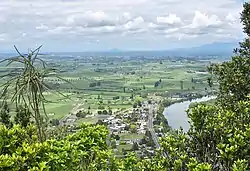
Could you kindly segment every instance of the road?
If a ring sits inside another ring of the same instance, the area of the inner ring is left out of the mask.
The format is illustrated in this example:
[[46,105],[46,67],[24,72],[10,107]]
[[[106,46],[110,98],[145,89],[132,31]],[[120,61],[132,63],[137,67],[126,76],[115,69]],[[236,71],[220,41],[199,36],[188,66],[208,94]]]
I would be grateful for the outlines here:
[[[154,107],[156,107],[152,104],[149,104],[148,106],[149,110],[148,121],[148,128],[151,134],[152,137],[152,141],[153,139],[155,145],[157,149],[161,149],[159,148],[161,147],[157,136],[153,127],[153,116],[155,111]],[[167,157],[167,153],[163,152],[162,155],[165,157]]]
[[66,115],[61,119],[59,121],[60,125],[63,125],[64,124],[64,120],[65,121],[72,115],[70,114],[75,114],[81,105],[82,105],[84,104],[80,103],[78,104]]
[[160,146],[157,135],[156,134],[153,127],[153,121],[154,109],[154,105],[151,104],[147,107],[149,107],[148,124],[148,128],[150,132],[155,145],[156,145],[156,149],[157,147],[159,150]]

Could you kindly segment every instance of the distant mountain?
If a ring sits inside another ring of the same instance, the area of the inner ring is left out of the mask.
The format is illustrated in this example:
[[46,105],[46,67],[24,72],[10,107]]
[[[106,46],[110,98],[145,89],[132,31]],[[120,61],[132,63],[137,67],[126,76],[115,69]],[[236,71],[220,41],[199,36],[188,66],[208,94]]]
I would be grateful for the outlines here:
[[[238,43],[234,42],[229,42],[231,43],[218,43],[208,44],[196,47],[188,48],[182,48],[170,50],[166,50],[146,51],[134,51],[122,50],[114,48],[104,52],[99,51],[97,52],[63,52],[47,53],[49,54],[53,54],[56,56],[62,57],[87,56],[102,56],[119,57],[117,56],[124,57],[146,57],[150,58],[155,57],[168,57],[166,56],[175,57],[193,57],[200,56],[198,57],[209,56],[230,57],[233,53],[233,48],[234,50],[237,46],[238,48]],[[8,56],[12,56],[15,54],[11,53],[0,53],[0,59]]]
[[218,43],[208,44],[197,47],[189,48],[185,48],[177,49],[169,51],[172,55],[177,55],[198,56],[206,56],[210,55],[217,56],[229,56],[233,54],[233,50],[237,47],[238,47],[238,43],[234,42],[229,42],[231,43]]
[[104,56],[105,55],[128,56],[132,56],[130,57],[137,56],[154,57],[173,56],[186,56],[184,57],[191,56],[219,56],[228,57],[232,55],[235,48],[238,47],[238,43],[234,42],[229,42],[231,43],[218,43],[208,44],[196,47],[188,48],[180,48],[171,50],[167,50],[147,51],[128,51],[116,49],[113,49],[106,52],[102,52]]
[[122,52],[122,50],[114,48],[115,49],[111,49],[107,52]]

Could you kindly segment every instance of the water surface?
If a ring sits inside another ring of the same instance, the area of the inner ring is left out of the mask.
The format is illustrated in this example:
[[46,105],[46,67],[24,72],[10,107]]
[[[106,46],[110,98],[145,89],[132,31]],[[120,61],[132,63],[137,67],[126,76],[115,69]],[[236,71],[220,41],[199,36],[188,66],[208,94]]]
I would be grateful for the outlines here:
[[186,101],[181,103],[177,103],[170,106],[166,108],[165,108],[164,112],[164,116],[168,119],[168,125],[174,129],[179,129],[182,127],[185,132],[188,131],[189,127],[190,128],[189,122],[188,124],[189,119],[187,115],[186,111],[191,103],[195,102],[199,102],[208,101],[208,100],[216,98],[217,97],[212,96],[208,97],[204,97],[199,99],[197,99],[190,101]]

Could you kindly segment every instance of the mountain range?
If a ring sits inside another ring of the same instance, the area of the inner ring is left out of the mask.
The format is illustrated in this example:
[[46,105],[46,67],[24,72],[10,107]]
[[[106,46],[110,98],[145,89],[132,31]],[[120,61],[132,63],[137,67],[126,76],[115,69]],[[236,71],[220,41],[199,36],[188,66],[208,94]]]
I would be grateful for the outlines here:
[[[189,48],[182,48],[170,50],[143,51],[133,51],[116,49],[112,49],[107,51],[100,52],[48,52],[45,54],[54,54],[54,55],[63,57],[64,56],[113,56],[134,57],[142,56],[147,57],[163,57],[167,56],[178,57],[191,57],[200,56],[198,57],[209,56],[228,57],[232,56],[233,52],[233,51],[238,45],[239,44],[235,42],[231,42],[229,43],[218,43],[208,44],[200,46]],[[0,58],[8,56],[12,56],[16,54],[17,53],[0,53]]]
[[166,55],[169,56],[230,56],[233,54],[233,50],[238,46],[238,43],[234,42],[231,42],[227,43],[219,43],[207,44],[200,46],[189,48],[180,48],[171,50],[167,50],[149,51],[126,51],[117,49],[113,49],[106,52],[103,53],[125,54],[128,53],[136,55],[143,55],[143,54],[147,56],[151,54],[151,55],[158,56]]

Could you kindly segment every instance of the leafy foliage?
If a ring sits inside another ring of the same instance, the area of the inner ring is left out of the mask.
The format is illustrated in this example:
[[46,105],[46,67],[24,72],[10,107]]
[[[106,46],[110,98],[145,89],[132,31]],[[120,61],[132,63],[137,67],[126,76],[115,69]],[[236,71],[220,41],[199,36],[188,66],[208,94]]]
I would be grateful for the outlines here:
[[[41,46],[36,49],[28,54],[21,54],[15,46],[15,48],[19,56],[10,58],[1,62],[7,62],[7,66],[11,65],[11,64],[15,63],[20,67],[11,71],[7,74],[2,76],[2,78],[7,78],[8,80],[3,86],[3,93],[1,96],[1,98],[4,102],[8,100],[8,95],[7,97],[6,92],[14,92],[11,95],[11,102],[15,103],[17,110],[19,105],[23,105],[29,111],[28,114],[31,114],[35,121],[37,128],[37,133],[40,141],[45,141],[45,134],[44,130],[45,130],[44,118],[47,120],[48,118],[46,114],[45,106],[44,105],[47,100],[46,99],[43,94],[43,92],[51,88],[45,83],[45,78],[51,76],[55,76],[59,78],[55,73],[55,69],[49,68],[45,62],[40,58],[39,53]],[[45,117],[41,116],[40,107],[42,107],[43,111]]]
[[34,133],[36,129],[34,126],[29,126],[25,129],[17,125],[12,128],[8,129],[4,126],[0,126],[0,136],[1,134],[0,143],[1,144],[0,149],[1,153],[0,158],[0,170],[64,170],[62,169],[71,170],[82,170],[90,168],[94,168],[103,169],[98,166],[103,164],[101,158],[104,158],[109,155],[106,144],[105,139],[107,134],[107,130],[102,126],[82,126],[80,131],[73,134],[71,134],[60,140],[55,140],[53,139],[47,140],[41,143],[37,141],[37,137]]
[[[209,68],[210,73],[215,77],[215,79],[219,84],[219,91],[218,98],[219,102],[225,106],[229,106],[240,100],[246,100],[248,95],[250,92],[250,38],[249,40],[250,32],[250,3],[245,2],[243,7],[245,8],[241,14],[241,21],[244,27],[244,31],[247,35],[247,37],[244,41],[239,43],[240,47],[234,50],[236,56],[233,56],[231,61],[228,61],[221,64],[211,65]],[[211,84],[211,80],[210,81]]]
[[12,125],[11,121],[10,120],[11,117],[9,112],[10,112],[7,102],[4,102],[1,108],[0,115],[0,120],[2,124],[3,124],[7,127],[11,127]]
[[[250,95],[250,76],[249,39],[245,39],[245,41],[240,44],[240,48],[235,50],[236,55],[230,61],[215,65],[210,66],[209,70],[212,75],[219,83],[219,90],[216,105],[212,104],[196,104],[187,111],[190,120],[191,128],[186,134],[182,130],[168,132],[165,137],[161,138],[161,149],[155,151],[155,155],[146,159],[140,158],[134,153],[128,154],[121,159],[115,157],[108,147],[106,143],[108,132],[105,126],[82,125],[79,130],[70,130],[76,133],[71,133],[68,129],[64,127],[59,130],[54,132],[47,140],[39,141],[41,135],[35,133],[39,125],[39,121],[36,126],[19,121],[22,126],[18,125],[8,128],[4,125],[0,126],[0,170],[19,170],[23,171],[46,170],[77,170],[100,171],[164,171],[168,170],[179,171],[212,171],[210,170],[237,171],[250,170]],[[39,105],[35,105],[36,102],[43,103],[42,89],[40,73],[30,65],[32,56],[26,57],[23,56],[13,59],[23,63],[28,71],[22,70],[23,75],[14,77],[16,92],[12,99],[16,102],[23,101],[27,108],[35,113],[35,119],[41,113],[36,113]],[[244,26],[244,31],[249,37],[250,9],[250,3],[245,3],[241,19]],[[162,113],[164,106],[171,105],[172,101],[163,101],[161,107],[156,116],[159,121],[164,122],[167,126],[167,121],[162,119]],[[143,140],[147,142],[152,146],[153,141],[150,133],[148,130]],[[213,85],[213,80],[209,77],[208,82],[211,88]],[[34,74],[34,80],[25,74]],[[131,124],[129,129],[134,130],[136,125]],[[7,114],[3,112],[2,116],[8,120]],[[137,150],[138,144],[134,144],[133,150]],[[4,90],[8,89],[10,82],[7,82],[6,86]],[[32,91],[25,96],[23,93],[27,93],[28,90]],[[136,98],[136,107],[140,101]],[[37,80],[38,86],[34,84]],[[28,82],[28,86],[23,84]],[[112,145],[115,146],[115,140]],[[27,98],[28,102],[24,102]]]
[[27,127],[27,126],[30,122],[31,113],[28,109],[23,107],[24,106],[19,106],[16,111],[16,116],[14,118],[16,124],[19,124],[23,127]]

